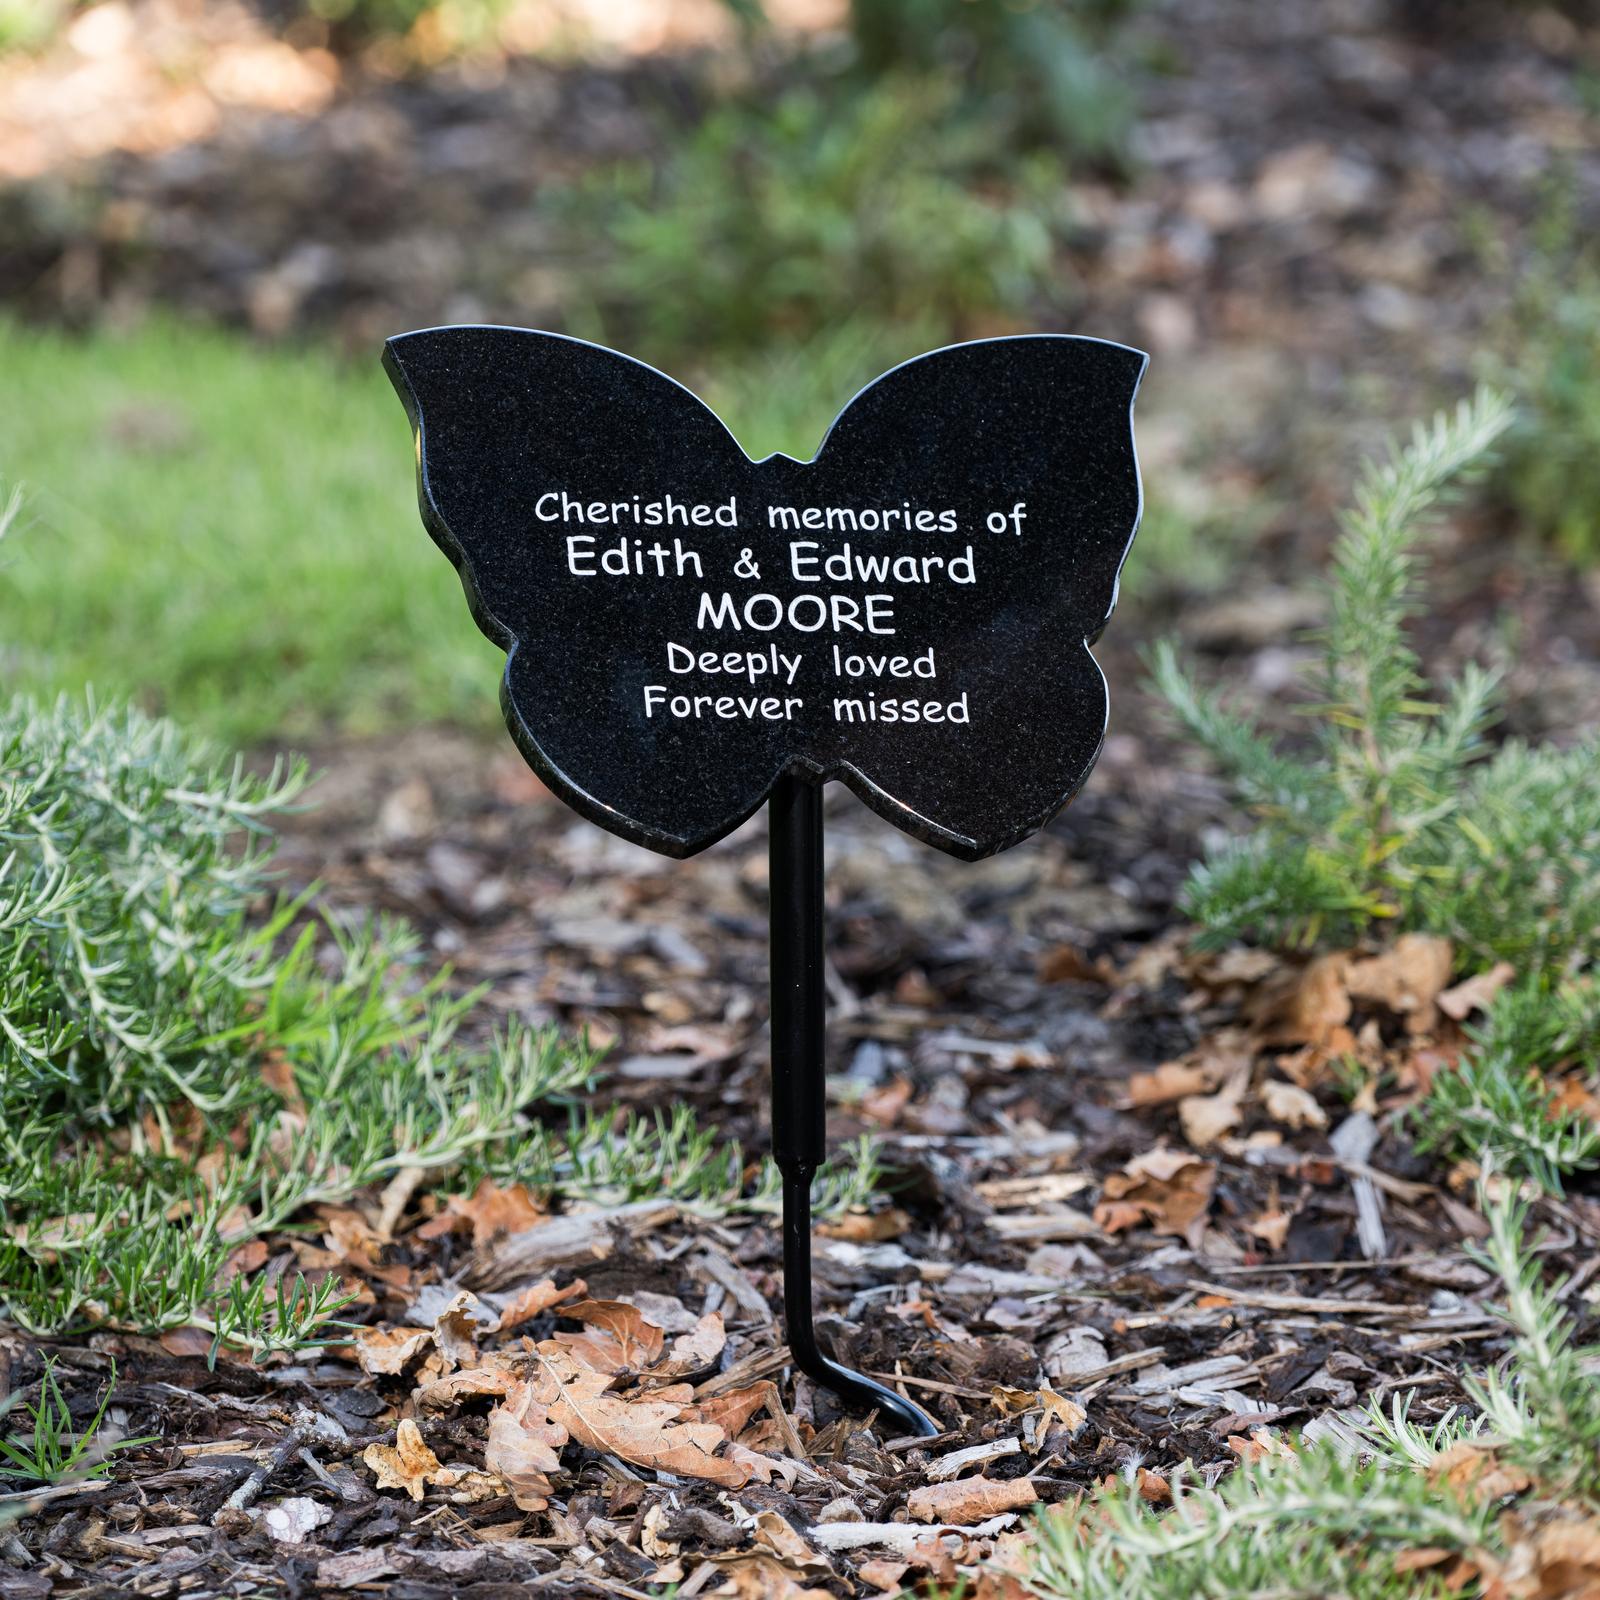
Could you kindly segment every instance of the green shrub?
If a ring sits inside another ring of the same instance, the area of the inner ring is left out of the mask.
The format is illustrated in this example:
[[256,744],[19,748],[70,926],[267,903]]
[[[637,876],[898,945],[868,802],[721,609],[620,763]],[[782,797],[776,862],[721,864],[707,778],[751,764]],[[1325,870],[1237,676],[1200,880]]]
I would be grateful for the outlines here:
[[1406,631],[1421,603],[1414,581],[1414,549],[1422,527],[1456,478],[1479,470],[1512,418],[1505,399],[1485,391],[1366,471],[1334,551],[1329,621],[1303,709],[1314,727],[1306,745],[1279,745],[1197,685],[1168,644],[1154,655],[1154,680],[1181,723],[1217,761],[1258,823],[1253,833],[1210,851],[1188,880],[1184,904],[1212,945],[1243,938],[1300,948],[1350,942],[1376,926],[1443,933],[1455,940],[1463,967],[1509,958],[1524,975],[1552,974],[1592,958],[1600,944],[1600,753],[1592,742],[1567,751],[1511,745],[1487,760],[1482,736],[1496,703],[1496,676],[1473,665],[1438,690],[1424,680]]
[[70,0],[0,0],[0,57],[9,52],[35,49],[49,41],[64,22],[70,8]]
[[590,297],[592,331],[660,362],[763,346],[776,337],[801,342],[846,322],[914,321],[963,334],[1059,300],[1056,257],[1064,200],[1063,174],[1048,156],[1022,162],[1006,185],[992,179],[998,152],[991,132],[960,113],[949,90],[934,80],[893,77],[852,92],[825,93],[814,85],[791,89],[769,104],[739,100],[715,108],[691,134],[672,143],[658,164],[627,162],[568,190],[557,199],[580,262],[573,292]]
[[[1133,98],[1114,60],[1128,18],[1140,8],[1139,0],[1010,0],[1004,4],[959,0],[851,0],[849,24],[856,68],[868,80],[906,70],[945,77],[962,84],[967,101],[1013,145],[1050,144],[1074,156],[1122,161],[1133,112]],[[724,0],[746,22],[762,18],[761,0]]]
[[1133,100],[1124,77],[1112,60],[1123,24],[1139,7],[1138,0],[1020,0],[1004,4],[973,3],[969,0],[852,0],[851,31],[862,68],[871,75],[910,68],[954,74],[978,100],[986,117],[1006,125],[1009,142],[1057,144],[1078,157],[1121,160],[1133,117]]
[[1600,1165],[1600,1129],[1590,1104],[1561,1102],[1547,1074],[1556,1069],[1592,1083],[1600,1067],[1600,994],[1592,978],[1551,987],[1535,979],[1500,991],[1481,1024],[1470,1030],[1471,1042],[1458,1064],[1435,1073],[1426,1096],[1413,1113],[1420,1149],[1489,1164],[1559,1194],[1564,1177]]
[[[0,1317],[38,1335],[99,1323],[151,1332],[191,1324],[258,1353],[306,1342],[341,1302],[339,1285],[225,1273],[228,1257],[243,1240],[276,1232],[309,1204],[338,1202],[407,1168],[468,1187],[484,1174],[617,1202],[658,1194],[710,1209],[774,1203],[770,1176],[745,1194],[743,1155],[683,1114],[659,1121],[578,1112],[596,1065],[584,1046],[515,1026],[487,1044],[465,1043],[460,1032],[475,1000],[417,980],[406,930],[387,923],[347,932],[285,904],[260,921],[249,916],[266,883],[270,820],[296,798],[299,769],[260,778],[140,713],[16,700],[0,707]],[[859,1159],[823,1186],[824,1205],[855,1204],[876,1180],[874,1163]],[[547,1126],[530,1113],[543,1101],[567,1110]]]
[[331,26],[335,43],[355,47],[371,40],[404,35],[432,13],[443,20],[442,36],[454,42],[468,44],[491,39],[495,26],[510,8],[511,0],[296,0],[300,11]]
[[1520,529],[1554,544],[1567,557],[1588,564],[1600,559],[1600,253],[1582,244],[1570,196],[1559,197],[1548,206],[1537,230],[1531,260],[1519,274],[1499,353],[1490,364],[1496,382],[1515,394],[1520,412],[1518,424],[1508,436],[1499,484]]

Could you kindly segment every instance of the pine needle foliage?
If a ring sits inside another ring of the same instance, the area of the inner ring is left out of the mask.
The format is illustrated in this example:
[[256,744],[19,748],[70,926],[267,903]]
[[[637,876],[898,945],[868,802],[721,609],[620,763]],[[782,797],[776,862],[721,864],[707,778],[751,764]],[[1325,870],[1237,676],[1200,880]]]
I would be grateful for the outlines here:
[[[1456,1558],[1486,1574],[1509,1566],[1514,1526],[1504,1517],[1505,1497],[1475,1492],[1470,1476],[1433,1471],[1445,1451],[1466,1441],[1522,1467],[1533,1480],[1529,1493],[1543,1507],[1559,1502],[1565,1514],[1590,1515],[1600,1503],[1600,1384],[1594,1373],[1597,1351],[1575,1347],[1561,1282],[1545,1284],[1523,1204],[1507,1199],[1488,1206],[1489,1240],[1477,1257],[1499,1276],[1507,1295],[1501,1311],[1515,1338],[1501,1367],[1466,1382],[1477,1415],[1451,1415],[1432,1428],[1417,1427],[1402,1399],[1386,1414],[1374,1404],[1352,1435],[1359,1449],[1334,1437],[1249,1459],[1211,1489],[1190,1474],[1174,1474],[1172,1508],[1158,1512],[1129,1478],[1115,1481],[1078,1507],[1040,1516],[1024,1585],[1045,1600],[1244,1600],[1248,1597],[1356,1597],[1389,1600],[1463,1592],[1445,1585]],[[1407,1559],[1421,1550],[1431,1553],[1423,1564]]]
[[1485,388],[1366,467],[1331,559],[1329,616],[1307,684],[1308,740],[1281,745],[1196,682],[1169,642],[1154,652],[1154,682],[1181,724],[1215,760],[1259,823],[1250,835],[1213,849],[1189,877],[1184,904],[1214,947],[1242,938],[1292,949],[1351,942],[1376,926],[1449,934],[1465,966],[1510,958],[1524,972],[1555,970],[1593,955],[1600,940],[1600,745],[1566,751],[1510,744],[1488,760],[1483,736],[1496,711],[1496,673],[1473,664],[1442,687],[1425,680],[1408,629],[1423,602],[1416,580],[1417,546],[1424,529],[1462,483],[1482,472],[1513,414],[1502,395]]
[[[582,1042],[514,1025],[484,1043],[466,1038],[475,995],[451,995],[418,972],[412,935],[396,922],[341,929],[303,902],[280,902],[267,913],[272,821],[301,794],[303,770],[285,766],[264,777],[136,711],[19,698],[0,706],[0,1318],[39,1336],[104,1325],[150,1333],[191,1325],[258,1356],[311,1342],[345,1301],[340,1283],[269,1272],[232,1276],[228,1260],[243,1241],[280,1232],[312,1205],[339,1203],[410,1168],[439,1184],[469,1184],[485,1174],[612,1202],[659,1194],[711,1213],[767,1204],[771,1184],[685,1110],[659,1120],[578,1110],[595,1083],[597,1058]],[[859,1153],[823,1186],[823,1204],[836,1208],[863,1201],[877,1179],[875,1160]]]
[[1513,985],[1496,995],[1483,1022],[1469,1030],[1470,1044],[1454,1069],[1437,1072],[1413,1116],[1420,1149],[1487,1163],[1515,1177],[1529,1179],[1548,1192],[1560,1193],[1565,1177],[1600,1165],[1600,1131],[1586,1093],[1569,1100],[1560,1098],[1549,1075],[1561,1072],[1583,1087],[1600,1075],[1600,991],[1592,979],[1564,981],[1553,988],[1537,979]]

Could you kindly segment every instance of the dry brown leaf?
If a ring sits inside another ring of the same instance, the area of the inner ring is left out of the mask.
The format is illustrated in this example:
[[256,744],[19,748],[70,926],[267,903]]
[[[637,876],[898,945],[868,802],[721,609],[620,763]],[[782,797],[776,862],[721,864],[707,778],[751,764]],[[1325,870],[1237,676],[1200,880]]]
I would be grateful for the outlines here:
[[465,1399],[486,1396],[502,1396],[509,1392],[516,1379],[515,1373],[509,1366],[501,1364],[492,1354],[485,1359],[485,1364],[462,1369],[423,1381],[413,1392],[413,1397],[418,1405],[428,1409],[441,1410],[451,1409]]
[[525,1231],[546,1220],[548,1215],[522,1183],[516,1183],[502,1189],[484,1177],[470,1196],[453,1195],[446,1199],[444,1212],[417,1230],[419,1237],[431,1239],[455,1232],[468,1232],[474,1249],[482,1249],[504,1235]]
[[1327,1126],[1327,1116],[1314,1097],[1303,1088],[1276,1080],[1269,1080],[1263,1083],[1260,1093],[1263,1108],[1270,1119],[1294,1130],[1309,1128],[1321,1129]]
[[1279,971],[1283,959],[1271,951],[1249,946],[1237,945],[1216,952],[1202,951],[1190,953],[1186,969],[1190,981],[1215,992],[1225,989],[1249,988]]
[[1137,1472],[1137,1488],[1140,1495],[1147,1503],[1158,1505],[1170,1503],[1172,1499],[1172,1492],[1170,1483],[1164,1475],[1141,1467]]
[[962,1525],[981,1522],[992,1516],[1036,1504],[1038,1497],[1032,1478],[1025,1477],[1009,1480],[993,1480],[980,1476],[947,1483],[928,1485],[912,1490],[907,1500],[907,1512],[914,1520]]
[[1108,959],[1101,957],[1092,962],[1075,946],[1063,944],[1054,947],[1041,958],[1038,969],[1040,980],[1045,983],[1068,982],[1084,982],[1104,986],[1115,980],[1115,973]]
[[1435,1000],[1439,1010],[1457,1022],[1462,1021],[1473,1012],[1486,1010],[1493,999],[1516,975],[1516,970],[1510,962],[1501,961],[1486,971],[1478,973],[1441,992]]
[[[556,1335],[557,1341],[578,1351],[592,1351],[594,1360],[579,1356],[600,1371],[642,1370],[653,1366],[661,1357],[665,1338],[664,1330],[649,1320],[639,1308],[627,1302],[603,1300],[581,1300],[565,1306],[562,1315],[584,1323],[610,1337],[597,1339],[589,1335]],[[608,1367],[603,1363],[616,1358],[620,1364]]]
[[480,1331],[495,1325],[497,1319],[471,1291],[461,1290],[454,1295],[436,1317],[431,1337],[446,1367],[477,1365],[478,1359],[477,1337]]
[[1196,1149],[1207,1148],[1237,1127],[1242,1119],[1242,1099],[1249,1080],[1246,1071],[1236,1073],[1223,1088],[1210,1095],[1189,1097],[1179,1102],[1178,1109],[1180,1122],[1185,1138]]
[[1153,1071],[1136,1073],[1129,1079],[1128,1100],[1133,1107],[1151,1107],[1209,1092],[1215,1087],[1217,1079],[1213,1071],[1202,1065],[1179,1061],[1163,1063]]
[[1566,1114],[1578,1115],[1595,1122],[1600,1122],[1600,1098],[1579,1078],[1562,1079],[1550,1096],[1550,1110],[1557,1115]]
[[559,1290],[551,1279],[546,1278],[517,1291],[506,1303],[501,1311],[494,1332],[507,1333],[567,1299],[583,1297],[588,1292],[584,1280],[579,1279]]
[[1600,1527],[1592,1518],[1581,1521],[1565,1520],[1550,1523],[1540,1529],[1534,1540],[1535,1557],[1538,1565],[1539,1600],[1594,1600],[1600,1593]]
[[1383,1054],[1381,1036],[1374,1027],[1361,1038],[1343,1025],[1332,1028],[1321,1042],[1301,1046],[1298,1050],[1277,1057],[1274,1064],[1283,1075],[1308,1091],[1324,1082],[1333,1066],[1352,1058],[1372,1071],[1381,1065]]
[[526,1512],[546,1510],[551,1490],[548,1474],[559,1469],[559,1452],[569,1438],[565,1428],[551,1420],[532,1383],[518,1382],[509,1390],[505,1402],[490,1412],[485,1457],[485,1466],[505,1483],[518,1507]]
[[1453,948],[1448,940],[1432,935],[1406,934],[1397,939],[1393,946],[1372,957],[1351,962],[1345,974],[1345,988],[1351,997],[1378,1003],[1403,1018],[1409,1032],[1425,1032],[1435,1026],[1437,1019],[1436,1001],[1449,982],[1453,961]]
[[727,1447],[725,1458],[747,1472],[749,1477],[769,1486],[775,1476],[781,1479],[784,1492],[792,1492],[799,1479],[799,1465],[786,1457],[773,1456],[754,1449],[738,1441],[734,1441]]
[[911,1569],[911,1564],[906,1561],[883,1558],[875,1558],[862,1563],[858,1569],[858,1574],[864,1581],[885,1592],[897,1592],[902,1589],[904,1577]]
[[1226,1439],[1227,1446],[1242,1463],[1252,1463],[1267,1459],[1297,1459],[1297,1453],[1292,1443],[1282,1435],[1263,1427],[1256,1429],[1248,1435],[1232,1434]]
[[[665,1503],[657,1501],[647,1509],[640,1524],[639,1537],[639,1549],[646,1555],[659,1562],[670,1561],[681,1553],[681,1543],[666,1536],[664,1530],[670,1514]],[[662,1582],[658,1575],[650,1581]]]
[[768,1405],[775,1396],[775,1389],[770,1380],[763,1380],[753,1385],[700,1400],[684,1408],[685,1419],[702,1421],[717,1427],[730,1438],[738,1438],[754,1415]]
[[361,1459],[376,1476],[376,1489],[402,1489],[415,1501],[422,1501],[426,1483],[455,1482],[457,1474],[446,1471],[423,1439],[415,1421],[408,1418],[399,1422],[395,1446],[379,1444],[368,1445]]
[[633,1464],[716,1482],[731,1488],[742,1487],[752,1475],[749,1467],[714,1453],[728,1441],[721,1429],[708,1423],[682,1420],[683,1406],[657,1400],[629,1401],[607,1392],[611,1377],[571,1361],[563,1347],[547,1340],[538,1346],[542,1369],[535,1385],[540,1403],[546,1405],[550,1419],[565,1428],[575,1440],[597,1451],[614,1454]]
[[1075,1431],[1087,1421],[1087,1412],[1079,1402],[1050,1388],[1034,1390],[1009,1386],[996,1385],[991,1388],[991,1401],[1003,1415],[1014,1416],[1040,1411],[1050,1422]]
[[159,1336],[159,1343],[168,1354],[179,1357],[209,1357],[216,1343],[214,1334],[195,1326],[167,1330]]
[[899,1237],[909,1229],[912,1220],[903,1209],[891,1207],[877,1212],[848,1212],[832,1222],[819,1223],[814,1231],[825,1237],[860,1243],[882,1242]]
[[700,1318],[693,1329],[675,1339],[664,1357],[651,1370],[650,1377],[676,1377],[704,1370],[716,1362],[726,1344],[726,1334],[722,1316],[717,1312],[709,1312]]
[[1325,1043],[1332,1032],[1348,1022],[1353,1011],[1345,980],[1350,958],[1345,953],[1333,953],[1316,958],[1299,972],[1287,993],[1279,996],[1268,1012],[1269,1038],[1278,1043],[1316,1045]]
[[1518,1494],[1532,1485],[1532,1478],[1520,1468],[1502,1461],[1492,1447],[1459,1440],[1440,1454],[1428,1469],[1429,1482],[1446,1483],[1459,1494],[1481,1502]]
[[432,1340],[431,1330],[395,1328],[366,1328],[355,1338],[354,1345],[358,1363],[363,1371],[372,1376],[391,1376],[400,1374]]
[[767,1509],[757,1514],[753,1527],[755,1542],[774,1556],[789,1570],[801,1576],[827,1579],[833,1576],[833,1568],[777,1510]]
[[324,1226],[323,1243],[342,1263],[361,1271],[374,1270],[379,1265],[381,1253],[389,1242],[360,1212],[348,1207],[336,1207],[324,1205],[316,1209]]
[[1397,1572],[1407,1572],[1434,1567],[1454,1558],[1456,1552],[1446,1547],[1426,1546],[1398,1552],[1393,1559],[1393,1569]]
[[1280,1209],[1263,1212],[1246,1222],[1246,1231],[1275,1252],[1283,1249],[1292,1220],[1289,1214]]
[[708,1557],[726,1574],[726,1580],[710,1593],[742,1600],[836,1600],[829,1590],[801,1585],[777,1559],[763,1550],[730,1553]]
[[1103,1185],[1101,1202],[1094,1209],[1094,1220],[1105,1232],[1113,1234],[1147,1222],[1156,1232],[1184,1237],[1193,1247],[1198,1245],[1215,1182],[1216,1164],[1198,1160],[1186,1153],[1158,1148],[1128,1162],[1122,1172],[1110,1174]]

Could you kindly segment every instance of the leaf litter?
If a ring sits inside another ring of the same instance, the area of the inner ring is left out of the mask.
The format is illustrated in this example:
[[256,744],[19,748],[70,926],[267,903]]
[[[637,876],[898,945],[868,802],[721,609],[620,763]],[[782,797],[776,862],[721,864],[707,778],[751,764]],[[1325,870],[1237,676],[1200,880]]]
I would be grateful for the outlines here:
[[[1077,886],[1127,848],[1133,813],[1113,787],[1041,838],[995,929],[982,874],[912,851],[880,873],[881,830],[848,802],[831,821],[838,892],[832,1125],[839,1145],[860,1129],[877,1137],[891,1188],[816,1226],[820,1332],[836,1353],[927,1406],[943,1431],[934,1441],[895,1438],[794,1373],[782,1343],[780,1248],[773,1212],[688,1206],[663,1193],[569,1200],[486,1178],[461,1191],[411,1183],[320,1213],[315,1231],[272,1243],[279,1270],[334,1273],[359,1292],[347,1341],[250,1369],[224,1357],[208,1371],[205,1343],[101,1335],[95,1351],[64,1352],[63,1378],[85,1386],[114,1353],[129,1426],[167,1440],[32,1518],[66,1570],[153,1584],[220,1533],[235,1569],[283,1570],[327,1593],[387,1582],[418,1596],[547,1581],[597,1596],[668,1584],[721,1595],[865,1592],[964,1579],[1005,1597],[1039,1512],[1069,1514],[1129,1475],[1147,1504],[1165,1505],[1179,1469],[1213,1475],[1339,1420],[1368,1398],[1404,1397],[1421,1426],[1463,1404],[1460,1370],[1492,1361],[1504,1338],[1489,1279],[1461,1253],[1471,1198],[1409,1152],[1403,1109],[1427,1081],[1416,1059],[1449,1056],[1503,974],[1453,984],[1444,953],[1397,947],[1294,962],[1237,950],[1207,955],[1155,929],[1137,898],[1099,931],[1074,927]],[[517,847],[531,884],[564,872],[569,896],[602,881],[627,915],[723,930],[715,963],[685,979],[649,940],[613,966],[541,935],[563,907],[508,891],[529,913],[459,951],[464,983],[517,964],[539,975],[530,1002],[564,1024],[609,1033],[620,1055],[654,1031],[662,999],[685,995],[735,1043],[716,1068],[684,1079],[614,1079],[607,1089],[640,1109],[681,1096],[753,1150],[762,1146],[761,978],[760,828],[750,829],[673,877],[620,877],[557,828]],[[1530,1573],[1582,1572],[1587,1548],[1568,1528],[1529,1524],[1523,1559]],[[1578,1259],[1600,1239],[1600,1209],[1574,1194],[1559,1209],[1559,1251]],[[974,908],[966,923],[930,932],[900,908],[938,895]],[[1464,1455],[1437,1470],[1481,1474],[1480,1492],[1515,1495],[1507,1465]],[[346,888],[369,898],[391,868],[369,852]],[[1073,964],[1053,956],[1066,938],[1099,953]],[[259,1476],[253,1505],[234,1513],[224,1503]],[[294,1421],[302,1402],[328,1425],[315,1435]],[[36,1353],[9,1342],[16,1382]]]

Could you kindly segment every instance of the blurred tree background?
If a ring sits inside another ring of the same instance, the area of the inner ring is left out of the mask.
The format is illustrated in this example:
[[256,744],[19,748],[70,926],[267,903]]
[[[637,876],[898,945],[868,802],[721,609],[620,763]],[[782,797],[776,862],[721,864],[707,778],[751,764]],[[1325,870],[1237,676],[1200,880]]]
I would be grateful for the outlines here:
[[[1298,577],[1322,552],[1311,509],[1382,428],[1486,375],[1524,400],[1479,533],[1515,536],[1517,589],[1600,548],[1600,298],[1590,237],[1596,196],[1594,30],[1583,9],[1479,3],[1442,13],[1411,0],[1262,8],[1220,0],[635,0],[2,0],[0,26],[0,475],[27,483],[28,538],[12,541],[0,659],[9,677],[36,688],[101,683],[234,737],[268,741],[445,719],[487,726],[492,652],[458,623],[455,596],[413,523],[402,424],[373,359],[387,333],[446,320],[492,320],[555,328],[623,347],[704,392],[752,451],[809,453],[850,392],[892,363],[943,341],[1025,330],[1080,330],[1148,347],[1156,357],[1140,416],[1151,503],[1126,595],[1150,623],[1183,611],[1213,652],[1280,650],[1307,607]],[[1265,603],[1225,604],[1240,577]],[[1502,580],[1471,568],[1478,595]]]

